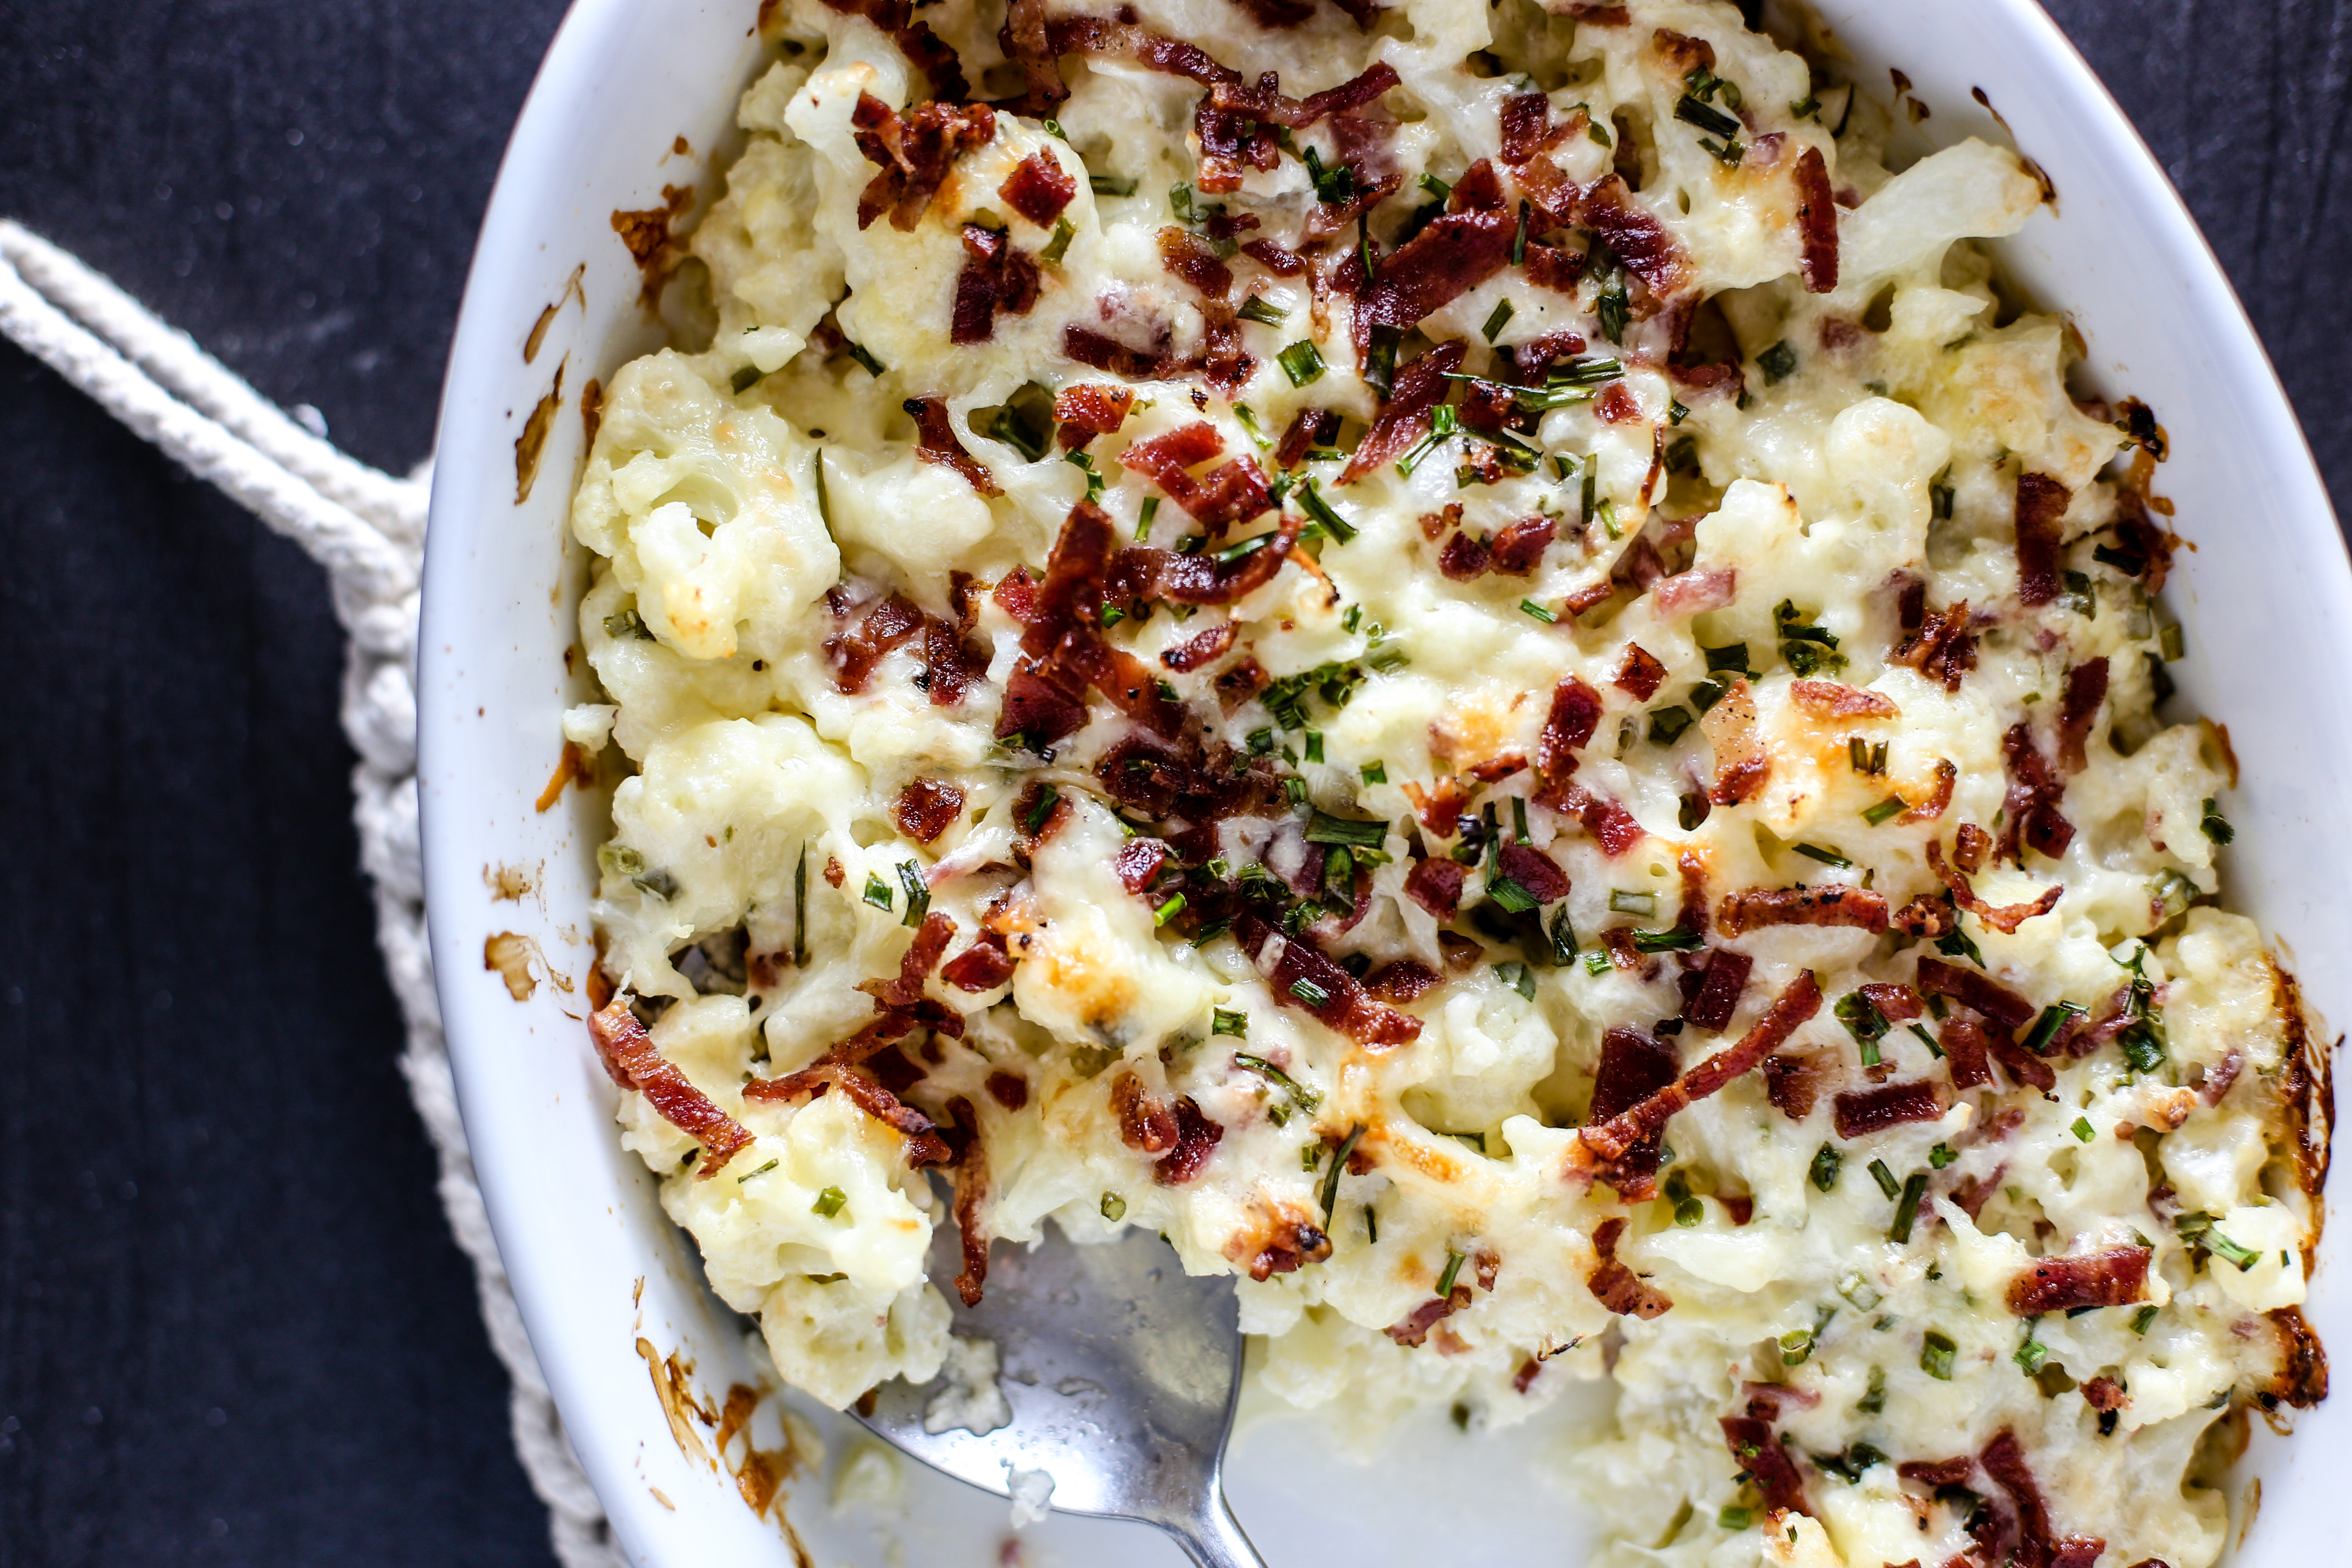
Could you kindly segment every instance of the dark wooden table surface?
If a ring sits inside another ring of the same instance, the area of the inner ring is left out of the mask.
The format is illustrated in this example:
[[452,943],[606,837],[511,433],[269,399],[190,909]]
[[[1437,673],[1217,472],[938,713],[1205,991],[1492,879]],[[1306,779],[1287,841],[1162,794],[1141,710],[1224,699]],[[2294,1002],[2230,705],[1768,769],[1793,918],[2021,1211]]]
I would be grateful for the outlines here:
[[[348,805],[351,756],[334,723],[341,644],[315,568],[207,488],[184,477],[21,353],[0,345],[0,448],[13,455],[0,495],[0,658],[11,723],[0,769],[0,1565],[547,1563],[544,1518],[510,1453],[504,1384],[434,1191],[432,1159],[395,1068],[397,1014],[379,971]],[[129,287],[281,403],[317,407],[347,450],[396,470],[423,458],[472,237],[511,120],[561,9],[560,0],[0,0],[0,210],[66,244]],[[2280,367],[2338,502],[2352,515],[2352,399],[2342,371],[2352,330],[2352,0],[2059,0],[2053,5],[2189,200]]]

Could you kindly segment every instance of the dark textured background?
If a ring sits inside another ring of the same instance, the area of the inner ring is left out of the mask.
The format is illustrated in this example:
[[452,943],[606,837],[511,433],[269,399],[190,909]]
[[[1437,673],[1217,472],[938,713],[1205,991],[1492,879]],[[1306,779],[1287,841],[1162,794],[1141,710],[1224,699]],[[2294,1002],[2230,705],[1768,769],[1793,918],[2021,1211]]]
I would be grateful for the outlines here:
[[[432,1159],[396,1071],[397,1015],[379,972],[348,803],[349,754],[333,721],[341,647],[317,569],[211,490],[182,475],[29,359],[0,345],[0,448],[15,455],[0,501],[0,669],[7,672],[11,740],[0,765],[0,1563],[545,1563],[545,1520],[509,1449],[504,1386],[432,1186]],[[397,470],[424,458],[471,239],[510,122],[561,10],[560,0],[0,0],[0,207],[101,267],[284,405],[312,404],[349,451]],[[2352,0],[2061,0],[2053,5],[2189,199],[2272,349],[2344,511],[2352,514],[2352,409],[2337,370],[2352,331]]]

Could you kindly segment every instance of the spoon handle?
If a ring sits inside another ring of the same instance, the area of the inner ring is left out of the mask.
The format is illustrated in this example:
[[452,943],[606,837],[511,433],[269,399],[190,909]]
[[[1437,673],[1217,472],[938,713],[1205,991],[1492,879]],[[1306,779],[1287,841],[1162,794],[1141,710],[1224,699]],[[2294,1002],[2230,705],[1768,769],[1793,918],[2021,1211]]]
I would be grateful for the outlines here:
[[1265,1568],[1265,1561],[1239,1525],[1218,1488],[1193,1520],[1161,1524],[1199,1568]]

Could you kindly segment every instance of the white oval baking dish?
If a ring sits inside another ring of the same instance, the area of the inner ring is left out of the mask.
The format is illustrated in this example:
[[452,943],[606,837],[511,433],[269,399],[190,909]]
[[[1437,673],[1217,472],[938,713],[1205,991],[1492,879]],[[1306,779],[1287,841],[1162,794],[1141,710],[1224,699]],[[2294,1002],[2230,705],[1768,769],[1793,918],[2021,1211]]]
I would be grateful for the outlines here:
[[[476,1168],[518,1303],[573,1445],[630,1560],[651,1564],[793,1563],[784,1513],[818,1561],[953,1565],[999,1562],[1005,1505],[902,1463],[896,1500],[833,1509],[830,1476],[792,1475],[765,1515],[746,1506],[742,1439],[711,1460],[715,1432],[691,1407],[759,1382],[741,1323],[705,1291],[691,1246],[663,1216],[642,1163],[619,1149],[605,1083],[581,1026],[593,861],[604,804],[574,789],[536,810],[558,756],[561,710],[585,692],[566,662],[585,571],[565,529],[569,493],[583,448],[580,388],[656,342],[613,214],[663,206],[665,185],[712,189],[740,90],[759,64],[754,0],[579,0],[552,46],[516,130],[481,233],[441,407],[418,683],[424,855],[439,994]],[[2011,276],[2080,325],[2102,390],[2147,400],[2173,438],[2159,481],[2189,540],[2168,594],[2188,630],[2189,658],[2175,668],[2189,703],[2226,721],[2243,771],[2228,868],[2236,900],[2284,945],[2324,1017],[2352,1018],[2352,927],[2340,918],[2352,845],[2339,780],[2352,774],[2352,713],[2338,691],[2352,626],[2352,571],[2305,444],[2240,305],[2159,168],[2080,58],[2031,0],[1833,0],[1818,7],[1867,87],[1898,66],[1933,114],[1916,132],[1926,142],[2010,136],[2050,174],[2060,197],[2000,252]],[[1477,1539],[1480,1559],[1564,1560],[1581,1533],[1572,1503],[1540,1479],[1549,1457],[1525,1428],[1491,1442],[1456,1436],[1438,1419],[1378,1468],[1357,1468],[1297,1424],[1267,1425],[1243,1436],[1229,1471],[1236,1510],[1273,1563],[1424,1563]],[[2258,1430],[2241,1473],[2260,1497],[2237,1562],[2344,1561],[2329,1475],[2352,1463],[2352,1412],[2341,1400],[2307,1414],[2291,1445]],[[1174,1551],[1143,1530],[1056,1518],[1031,1533],[1051,1561],[1175,1563]],[[2324,1244],[2309,1315],[2325,1341],[2352,1345],[2340,1230]],[[536,992],[520,1003],[483,957],[493,933],[530,939]],[[519,500],[519,459],[538,420],[539,473]],[[774,1401],[764,1402],[751,1442],[776,1449]],[[855,1432],[826,1423],[835,1466]]]

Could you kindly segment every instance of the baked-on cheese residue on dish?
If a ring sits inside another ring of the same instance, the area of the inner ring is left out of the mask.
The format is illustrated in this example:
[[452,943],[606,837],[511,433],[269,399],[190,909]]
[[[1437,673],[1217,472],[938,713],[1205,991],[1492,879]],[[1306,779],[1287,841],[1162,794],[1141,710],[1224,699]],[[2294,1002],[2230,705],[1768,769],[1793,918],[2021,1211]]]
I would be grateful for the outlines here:
[[[2074,396],[2070,329],[2003,300],[1981,242],[2015,233],[2044,200],[2032,167],[1975,140],[1889,169],[1884,115],[1718,4],[1196,0],[794,4],[767,7],[774,61],[740,100],[744,144],[670,300],[693,323],[612,379],[572,516],[595,563],[582,632],[610,704],[573,711],[571,738],[625,753],[596,912],[615,999],[593,1021],[625,1129],[729,1303],[756,1316],[784,1376],[830,1405],[942,1364],[950,1289],[983,1290],[988,1242],[1156,1229],[1192,1270],[1235,1274],[1267,1393],[1368,1426],[1435,1401],[1504,1428],[1580,1380],[1614,1377],[1616,1418],[1574,1461],[1627,1563],[2207,1565],[2224,1545],[2222,1470],[2245,1416],[2316,1399],[2326,1363],[2301,1315],[2326,1154],[2325,1058],[2290,978],[2220,894],[2232,766],[2224,733],[2166,705],[2180,635],[2157,601],[2177,541],[2149,485],[2164,437],[2146,410]],[[968,1240],[959,1279],[927,1279],[935,1172]]]

